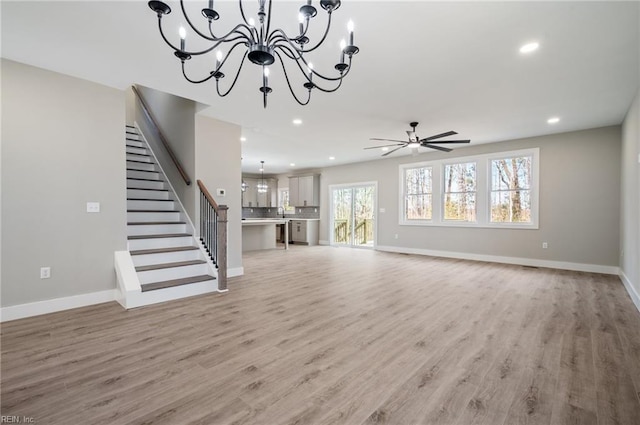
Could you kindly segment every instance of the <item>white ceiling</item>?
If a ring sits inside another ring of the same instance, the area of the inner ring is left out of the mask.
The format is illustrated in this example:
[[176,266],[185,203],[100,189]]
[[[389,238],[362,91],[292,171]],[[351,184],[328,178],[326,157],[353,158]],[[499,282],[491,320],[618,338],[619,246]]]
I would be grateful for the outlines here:
[[[476,144],[617,124],[621,122],[639,86],[639,2],[455,2],[345,1],[334,14],[334,27],[319,55],[312,57],[316,70],[330,72],[339,56],[338,41],[346,35],[346,23],[351,17],[356,23],[355,40],[361,51],[354,58],[353,69],[338,92],[331,94],[315,92],[309,106],[299,106],[288,93],[280,68],[273,66],[270,81],[273,89],[267,110],[262,108],[259,68],[247,62],[235,89],[225,98],[218,98],[212,82],[194,86],[183,79],[177,59],[159,37],[155,15],[144,1],[20,2],[2,1],[2,57],[49,69],[123,89],[137,83],[208,104],[204,114],[241,125],[247,141],[243,143],[243,171],[256,173],[260,159],[265,161],[265,171],[270,174],[375,159],[383,152],[362,148],[375,145],[369,137],[405,139],[409,121],[419,121],[418,134],[423,137],[453,129]],[[273,1],[274,24],[292,32],[297,30],[297,8],[304,2]],[[238,19],[237,2],[216,0],[216,9],[221,13],[220,28],[229,28]],[[215,58],[211,57],[188,63],[196,76],[207,75]],[[181,16],[177,2],[169,2],[173,11],[165,20],[176,36]],[[539,41],[540,49],[531,55],[521,55],[518,48],[528,41]],[[207,0],[187,3],[196,22]],[[319,11],[315,25],[323,27],[326,17],[316,1]],[[256,1],[245,1],[247,14],[255,9]],[[562,119],[554,126],[546,123],[552,115]],[[188,48],[196,44],[195,36],[187,37]],[[403,149],[392,156],[411,154],[410,149]],[[294,117],[304,120],[301,126],[292,125]],[[227,69],[227,85],[233,73]]]

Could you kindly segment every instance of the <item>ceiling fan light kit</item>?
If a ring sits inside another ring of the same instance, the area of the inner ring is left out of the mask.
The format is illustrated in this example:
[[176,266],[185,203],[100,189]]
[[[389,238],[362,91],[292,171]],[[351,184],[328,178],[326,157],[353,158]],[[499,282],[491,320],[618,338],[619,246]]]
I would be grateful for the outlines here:
[[[341,50],[339,60],[333,68],[337,71],[337,76],[328,76],[315,70],[311,62],[307,61],[305,55],[319,48],[326,39],[331,27],[332,13],[340,7],[341,0],[320,0],[320,7],[327,12],[327,23],[321,39],[314,46],[307,46],[311,41],[308,36],[310,21],[318,12],[311,0],[307,0],[299,9],[299,33],[291,36],[279,28],[271,29],[272,9],[272,0],[258,0],[257,23],[255,19],[246,15],[243,6],[243,1],[239,0],[239,6],[241,21],[226,34],[215,36],[213,22],[222,18],[214,8],[214,0],[208,0],[208,6],[200,11],[208,26],[208,34],[196,27],[185,10],[184,0],[180,0],[181,11],[192,32],[207,42],[209,46],[203,50],[189,51],[186,47],[186,30],[180,29],[180,46],[176,46],[167,38],[162,25],[162,17],[171,13],[171,8],[164,2],[157,0],[148,1],[148,6],[156,13],[161,37],[174,51],[174,55],[180,60],[184,78],[191,83],[199,84],[215,78],[217,94],[222,97],[227,96],[235,86],[246,59],[262,68],[262,83],[258,90],[262,93],[264,109],[267,105],[267,95],[273,91],[269,84],[269,66],[279,61],[290,93],[299,104],[304,106],[309,103],[313,89],[328,93],[337,91],[351,68],[352,57],[360,51],[354,44],[354,24],[350,20],[348,26],[349,44],[344,39],[340,45]],[[215,67],[203,79],[193,79],[186,74],[185,63],[194,57],[210,53],[220,46],[229,46],[225,55],[219,48],[216,53]],[[220,80],[225,78],[222,68],[237,47],[245,49],[234,77],[226,91],[220,89]],[[292,85],[285,63],[293,63],[300,73],[304,82],[302,86],[307,92],[306,99],[298,95]]]
[[[445,152],[450,152],[452,149],[436,145],[443,144],[466,144],[470,143],[470,140],[435,140],[445,137],[458,134],[456,131],[450,131],[421,139],[418,136],[416,132],[416,127],[420,124],[417,122],[411,122],[410,125],[413,130],[407,130],[408,141],[379,138],[370,138],[370,140],[379,141],[395,142],[391,144],[364,148],[365,150],[370,149],[387,148],[385,153],[382,154],[383,157],[388,155],[402,148],[409,147],[416,153],[419,147],[424,147]],[[395,147],[389,151],[388,147]]]

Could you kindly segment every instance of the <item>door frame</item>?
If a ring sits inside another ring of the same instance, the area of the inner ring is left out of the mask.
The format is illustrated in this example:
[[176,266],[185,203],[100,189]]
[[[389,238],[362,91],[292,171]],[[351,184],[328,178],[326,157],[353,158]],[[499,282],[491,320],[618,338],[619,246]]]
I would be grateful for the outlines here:
[[[328,185],[329,211],[329,246],[344,246],[352,248],[365,249],[377,249],[378,223],[379,219],[378,210],[378,181],[368,181],[362,182],[336,184],[332,184]],[[365,186],[374,186],[373,202],[374,204],[373,208],[374,216],[373,241],[373,246],[351,245],[337,244],[334,240],[334,209],[333,190],[338,189],[364,187]]]

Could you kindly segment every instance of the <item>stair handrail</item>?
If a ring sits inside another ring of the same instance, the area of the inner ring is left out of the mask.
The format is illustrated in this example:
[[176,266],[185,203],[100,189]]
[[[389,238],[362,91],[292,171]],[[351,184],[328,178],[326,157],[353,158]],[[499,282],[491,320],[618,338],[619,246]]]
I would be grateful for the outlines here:
[[170,146],[167,140],[142,95],[135,86],[132,86],[133,91],[141,105],[144,113],[158,135],[164,147],[165,148],[181,176],[187,185],[191,185],[191,180],[180,163]]
[[218,289],[222,291],[227,290],[227,228],[228,206],[224,205],[218,205],[211,195],[202,181],[198,179],[197,184],[200,190],[200,240],[205,248],[210,258],[216,267],[218,274]]

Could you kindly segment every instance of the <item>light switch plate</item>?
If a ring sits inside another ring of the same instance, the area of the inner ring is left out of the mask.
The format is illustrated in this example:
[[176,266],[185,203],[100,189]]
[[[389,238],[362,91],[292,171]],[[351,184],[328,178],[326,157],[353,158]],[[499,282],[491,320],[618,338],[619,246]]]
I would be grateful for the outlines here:
[[51,268],[49,267],[41,267],[40,272],[40,278],[43,279],[47,279],[51,277]]
[[226,195],[226,190],[222,188],[219,188],[215,191],[217,191],[217,195],[223,197]]
[[100,203],[98,202],[87,202],[86,209],[87,213],[99,213],[100,211]]
[[379,211],[381,213],[385,213],[386,211],[386,209],[384,208],[380,208]]

